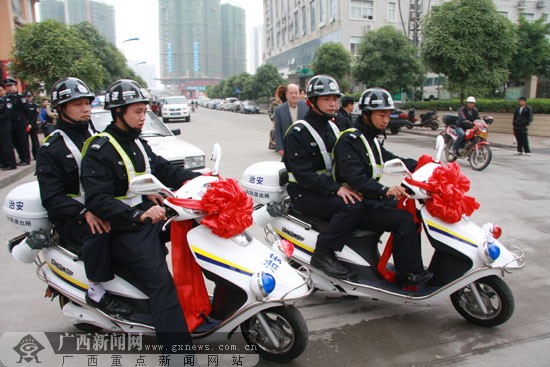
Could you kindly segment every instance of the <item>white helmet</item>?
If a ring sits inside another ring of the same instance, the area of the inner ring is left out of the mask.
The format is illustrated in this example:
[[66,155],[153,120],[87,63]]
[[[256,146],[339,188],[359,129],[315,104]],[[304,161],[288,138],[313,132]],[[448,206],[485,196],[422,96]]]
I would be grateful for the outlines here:
[[468,102],[466,103],[476,103],[476,98],[473,96],[469,96],[466,101]]

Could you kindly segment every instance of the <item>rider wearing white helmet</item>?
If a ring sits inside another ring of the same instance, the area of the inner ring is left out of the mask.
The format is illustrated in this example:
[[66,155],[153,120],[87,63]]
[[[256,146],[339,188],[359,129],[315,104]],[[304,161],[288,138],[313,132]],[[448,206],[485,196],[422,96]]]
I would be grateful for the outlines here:
[[472,96],[469,96],[466,101],[466,105],[459,110],[458,114],[458,118],[456,126],[457,139],[455,141],[451,149],[451,153],[456,154],[464,138],[465,130],[472,128],[474,120],[481,119],[478,110],[474,107],[476,102],[476,98]]

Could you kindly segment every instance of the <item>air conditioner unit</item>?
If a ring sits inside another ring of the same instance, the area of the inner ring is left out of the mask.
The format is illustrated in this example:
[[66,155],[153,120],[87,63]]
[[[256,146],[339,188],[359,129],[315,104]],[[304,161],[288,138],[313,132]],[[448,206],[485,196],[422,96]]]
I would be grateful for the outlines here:
[[517,6],[518,8],[522,9],[526,7],[526,0],[519,0]]
[[538,8],[544,8],[545,6],[546,0],[538,0],[537,5]]

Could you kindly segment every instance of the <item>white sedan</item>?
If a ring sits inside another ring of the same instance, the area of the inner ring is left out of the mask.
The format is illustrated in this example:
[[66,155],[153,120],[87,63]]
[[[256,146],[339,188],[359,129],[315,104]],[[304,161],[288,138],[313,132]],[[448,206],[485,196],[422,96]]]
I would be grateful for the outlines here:
[[[205,153],[199,148],[192,144],[175,137],[181,134],[180,129],[169,130],[166,126],[152,111],[147,111],[145,124],[142,130],[141,136],[146,140],[156,154],[161,156],[172,163],[179,166],[199,172],[204,173],[210,172],[209,168],[205,168]],[[99,109],[92,111],[92,121],[95,127],[98,131],[102,131],[111,123],[112,119],[110,111]]]

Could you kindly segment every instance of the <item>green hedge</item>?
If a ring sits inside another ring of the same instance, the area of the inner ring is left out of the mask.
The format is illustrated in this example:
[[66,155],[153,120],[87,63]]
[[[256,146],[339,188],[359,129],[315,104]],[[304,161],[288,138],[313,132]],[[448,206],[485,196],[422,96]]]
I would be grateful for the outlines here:
[[[461,108],[460,100],[456,99],[452,99],[450,100],[442,100],[406,102],[399,107],[402,109],[408,109],[414,105],[419,110],[429,110],[433,108],[439,111],[447,111],[451,108],[456,111]],[[489,99],[477,99],[476,106],[480,112],[500,112],[513,113],[518,106],[518,102],[515,100]],[[550,114],[550,99],[540,99],[528,99],[528,103],[533,109],[533,113],[546,114]]]

